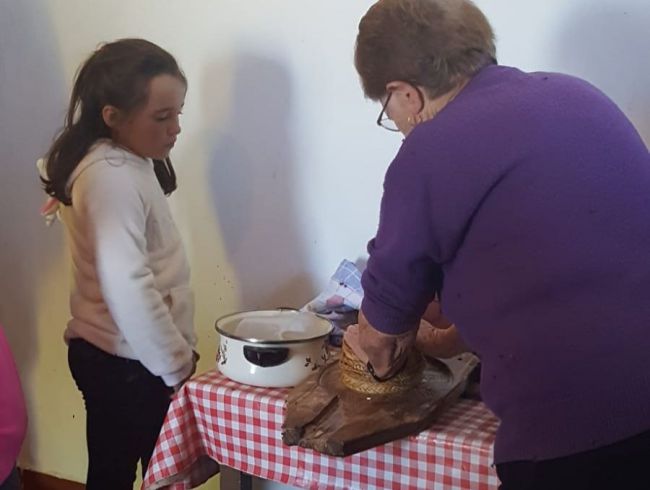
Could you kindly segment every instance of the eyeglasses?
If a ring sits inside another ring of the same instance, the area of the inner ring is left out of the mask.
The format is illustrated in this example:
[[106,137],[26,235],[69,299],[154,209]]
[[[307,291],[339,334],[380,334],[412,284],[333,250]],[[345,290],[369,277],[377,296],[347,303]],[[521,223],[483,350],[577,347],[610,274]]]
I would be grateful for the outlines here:
[[376,124],[381,127],[390,131],[396,132],[401,131],[397,127],[394,121],[387,116],[385,112],[386,112],[386,108],[392,96],[393,92],[389,92],[383,105],[380,113],[377,119]]
[[[393,93],[394,92],[390,91],[384,103],[383,103],[381,111],[377,119],[376,124],[381,127],[390,131],[399,132],[400,130],[392,119],[389,118],[386,114],[386,109],[391,98]],[[415,83],[411,82],[405,82],[413,87],[416,91],[420,100],[420,108],[418,113],[422,111],[424,107],[425,103],[424,96],[420,89]]]

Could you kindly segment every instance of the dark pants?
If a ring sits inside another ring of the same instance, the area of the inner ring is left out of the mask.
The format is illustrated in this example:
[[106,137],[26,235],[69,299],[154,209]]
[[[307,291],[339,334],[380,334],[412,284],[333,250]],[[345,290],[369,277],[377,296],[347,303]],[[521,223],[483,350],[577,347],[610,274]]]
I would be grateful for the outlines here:
[[20,476],[18,471],[15,467],[10,474],[6,478],[3,482],[0,482],[0,490],[21,490],[21,483]]
[[543,461],[519,461],[497,465],[497,472],[501,482],[500,490],[646,490],[650,489],[650,430],[636,436],[605,447],[565,457]]
[[132,490],[138,461],[142,464],[144,476],[171,399],[172,392],[159,377],[152,375],[140,362],[111,355],[80,339],[75,339],[70,342],[68,353],[69,366],[76,383],[84,398],[87,415],[88,472],[86,486],[87,490]]

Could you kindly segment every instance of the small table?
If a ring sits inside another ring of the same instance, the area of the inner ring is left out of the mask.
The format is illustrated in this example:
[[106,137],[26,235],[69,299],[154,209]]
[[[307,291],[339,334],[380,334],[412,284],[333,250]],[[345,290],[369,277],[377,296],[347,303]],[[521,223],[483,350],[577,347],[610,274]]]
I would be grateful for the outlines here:
[[[218,463],[257,477],[307,489],[329,490],[342,489],[421,489],[434,490],[451,489],[496,490],[499,483],[492,463],[492,448],[498,421],[482,402],[462,399],[451,405],[431,428],[418,434],[343,458],[324,455],[311,450],[283,444],[281,434],[287,389],[259,388],[240,384],[226,378],[217,371],[210,371],[186,383],[171,404],[141,490],[151,490],[165,486],[173,490],[192,489],[192,481],[204,479],[218,471]],[[242,489],[251,483],[248,475],[241,478]]]

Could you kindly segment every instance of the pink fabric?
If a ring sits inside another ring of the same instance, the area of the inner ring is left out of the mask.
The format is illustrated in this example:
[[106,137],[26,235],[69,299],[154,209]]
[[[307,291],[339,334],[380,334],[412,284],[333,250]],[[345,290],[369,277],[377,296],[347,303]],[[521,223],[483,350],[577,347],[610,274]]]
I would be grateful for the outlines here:
[[0,484],[6,479],[14,466],[25,436],[27,421],[26,408],[18,374],[10,348],[4,335],[3,329],[0,325]]

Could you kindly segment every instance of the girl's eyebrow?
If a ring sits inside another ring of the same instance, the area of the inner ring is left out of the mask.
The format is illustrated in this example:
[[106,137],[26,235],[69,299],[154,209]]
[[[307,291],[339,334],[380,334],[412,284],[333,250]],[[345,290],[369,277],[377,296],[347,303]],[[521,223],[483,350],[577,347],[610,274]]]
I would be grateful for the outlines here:
[[[176,109],[173,107],[165,107],[163,108],[155,110],[154,113],[159,113],[163,112],[172,111]],[[181,105],[181,110],[184,106],[184,103],[182,104]]]

